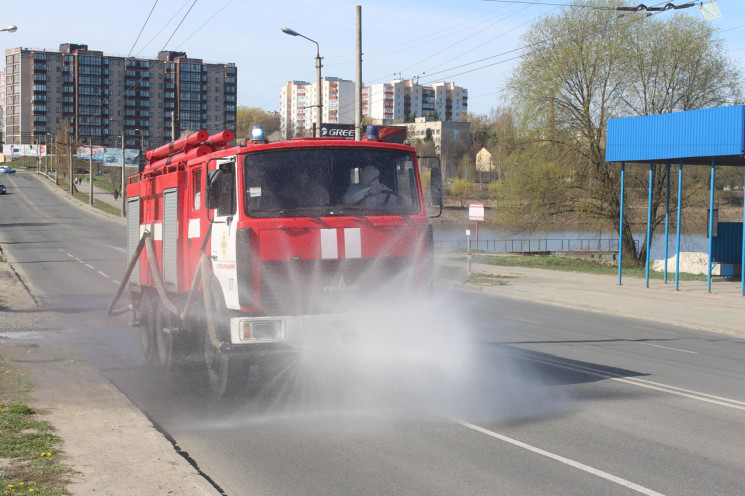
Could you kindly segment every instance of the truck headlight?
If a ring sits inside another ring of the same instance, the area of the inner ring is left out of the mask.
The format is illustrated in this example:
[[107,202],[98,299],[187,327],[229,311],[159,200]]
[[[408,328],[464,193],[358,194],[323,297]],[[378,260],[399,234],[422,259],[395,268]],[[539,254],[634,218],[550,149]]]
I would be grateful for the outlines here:
[[242,320],[240,326],[240,339],[243,341],[266,340],[279,340],[283,339],[282,324],[281,320]]

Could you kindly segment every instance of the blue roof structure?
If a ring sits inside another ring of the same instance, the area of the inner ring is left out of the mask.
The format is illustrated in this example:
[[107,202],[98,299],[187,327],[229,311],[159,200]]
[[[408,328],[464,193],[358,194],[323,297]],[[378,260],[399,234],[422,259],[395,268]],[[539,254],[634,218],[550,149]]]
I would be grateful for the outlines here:
[[609,120],[607,127],[606,162],[643,162],[672,160],[677,161],[682,159],[685,164],[709,164],[714,157],[718,165],[732,165],[745,166],[745,105],[731,106],[655,115],[613,119]]
[[[711,292],[714,214],[715,208],[715,170],[717,165],[745,166],[745,105],[731,106],[646,116],[612,119],[607,123],[606,162],[621,162],[619,240],[622,239],[624,220],[624,171],[626,163],[640,162],[649,164],[649,195],[647,212],[646,284],[649,288],[650,252],[652,213],[654,163],[667,162],[667,195],[665,215],[665,256],[667,260],[668,233],[670,206],[670,172],[671,162],[677,162],[679,167],[678,178],[678,188],[676,260],[680,259],[681,202],[684,164],[701,165],[710,165],[711,169],[708,220],[708,236],[709,240],[707,290]],[[741,228],[742,235],[741,250],[741,293],[745,297],[745,230]],[[619,281],[621,285],[622,263],[622,249],[619,241]],[[675,287],[678,289],[680,267],[676,267]],[[667,281],[667,263],[663,280]],[[743,210],[743,225],[745,225],[745,209]]]

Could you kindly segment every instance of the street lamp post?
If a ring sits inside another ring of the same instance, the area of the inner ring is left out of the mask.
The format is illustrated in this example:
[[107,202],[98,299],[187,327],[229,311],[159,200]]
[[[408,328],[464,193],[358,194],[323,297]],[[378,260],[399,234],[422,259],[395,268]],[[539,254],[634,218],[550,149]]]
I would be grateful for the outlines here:
[[315,111],[316,116],[315,123],[316,121],[315,137],[321,137],[322,100],[321,97],[322,90],[321,83],[321,68],[322,68],[319,44],[315,41],[289,28],[285,27],[280,30],[286,34],[293,36],[299,36],[312,42],[317,46],[316,65],[316,113]]
[[17,29],[18,29],[16,25],[10,25],[3,28],[0,28],[0,31],[4,31],[12,33],[17,31]]
[[49,171],[49,166],[50,150],[49,146],[50,140],[49,138],[53,135],[50,133],[46,133],[45,136],[46,153],[45,170],[45,175],[47,175],[48,177]]
[[121,174],[121,181],[120,196],[122,202],[120,211],[123,218],[126,214],[125,209],[125,190],[126,186],[125,179],[125,134],[123,129],[121,137],[121,167],[122,165]]
[[89,205],[92,206],[94,205],[93,179],[92,156],[93,158],[92,138],[89,138]]

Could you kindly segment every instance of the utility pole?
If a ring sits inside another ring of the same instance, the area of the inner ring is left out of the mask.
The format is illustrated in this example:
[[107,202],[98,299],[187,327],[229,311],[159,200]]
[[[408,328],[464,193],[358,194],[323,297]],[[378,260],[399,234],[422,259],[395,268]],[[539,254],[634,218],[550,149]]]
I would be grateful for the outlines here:
[[58,136],[55,136],[55,141],[54,139],[55,147],[54,162],[55,180],[55,185],[59,185],[58,176],[59,172],[59,168],[58,151],[57,142]]
[[125,187],[126,189],[125,180],[125,134],[123,129],[121,139],[121,181],[120,196],[122,202],[120,211],[123,218],[126,214],[125,209]]
[[92,138],[89,138],[89,206],[93,206],[94,202],[93,183],[93,178],[92,157],[93,153],[92,146]]
[[362,122],[362,41],[361,6],[359,4],[356,8],[356,70],[355,93],[355,141],[360,141],[362,137],[362,129],[361,131]]
[[74,192],[73,186],[74,188],[73,181],[73,170],[72,147],[73,143],[72,141],[73,139],[70,135],[69,140],[68,152],[69,158],[69,192],[72,197]]

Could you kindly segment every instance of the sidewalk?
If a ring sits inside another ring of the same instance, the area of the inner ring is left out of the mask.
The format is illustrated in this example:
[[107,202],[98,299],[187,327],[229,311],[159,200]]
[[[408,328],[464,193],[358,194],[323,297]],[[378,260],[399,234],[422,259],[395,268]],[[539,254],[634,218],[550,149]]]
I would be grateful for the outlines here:
[[[706,281],[679,281],[679,292],[675,289],[674,274],[669,275],[667,284],[657,279],[651,279],[648,289],[643,278],[624,277],[620,286],[616,275],[601,275],[516,267],[505,267],[474,263],[471,272],[509,277],[502,286],[461,286],[466,290],[608,314],[636,318],[745,337],[745,298],[740,295],[741,283],[716,279],[712,281],[712,293],[707,292]],[[465,256],[460,260],[451,255],[438,258],[438,263],[453,268],[462,268],[464,277],[466,272]]]
[[[122,202],[122,197],[119,195],[115,201],[113,193],[104,190],[94,185],[93,186],[93,194],[94,200],[101,201],[109,205],[119,208],[121,208]],[[90,182],[86,181],[82,181],[82,183],[77,184],[78,191],[85,194],[90,194]]]

